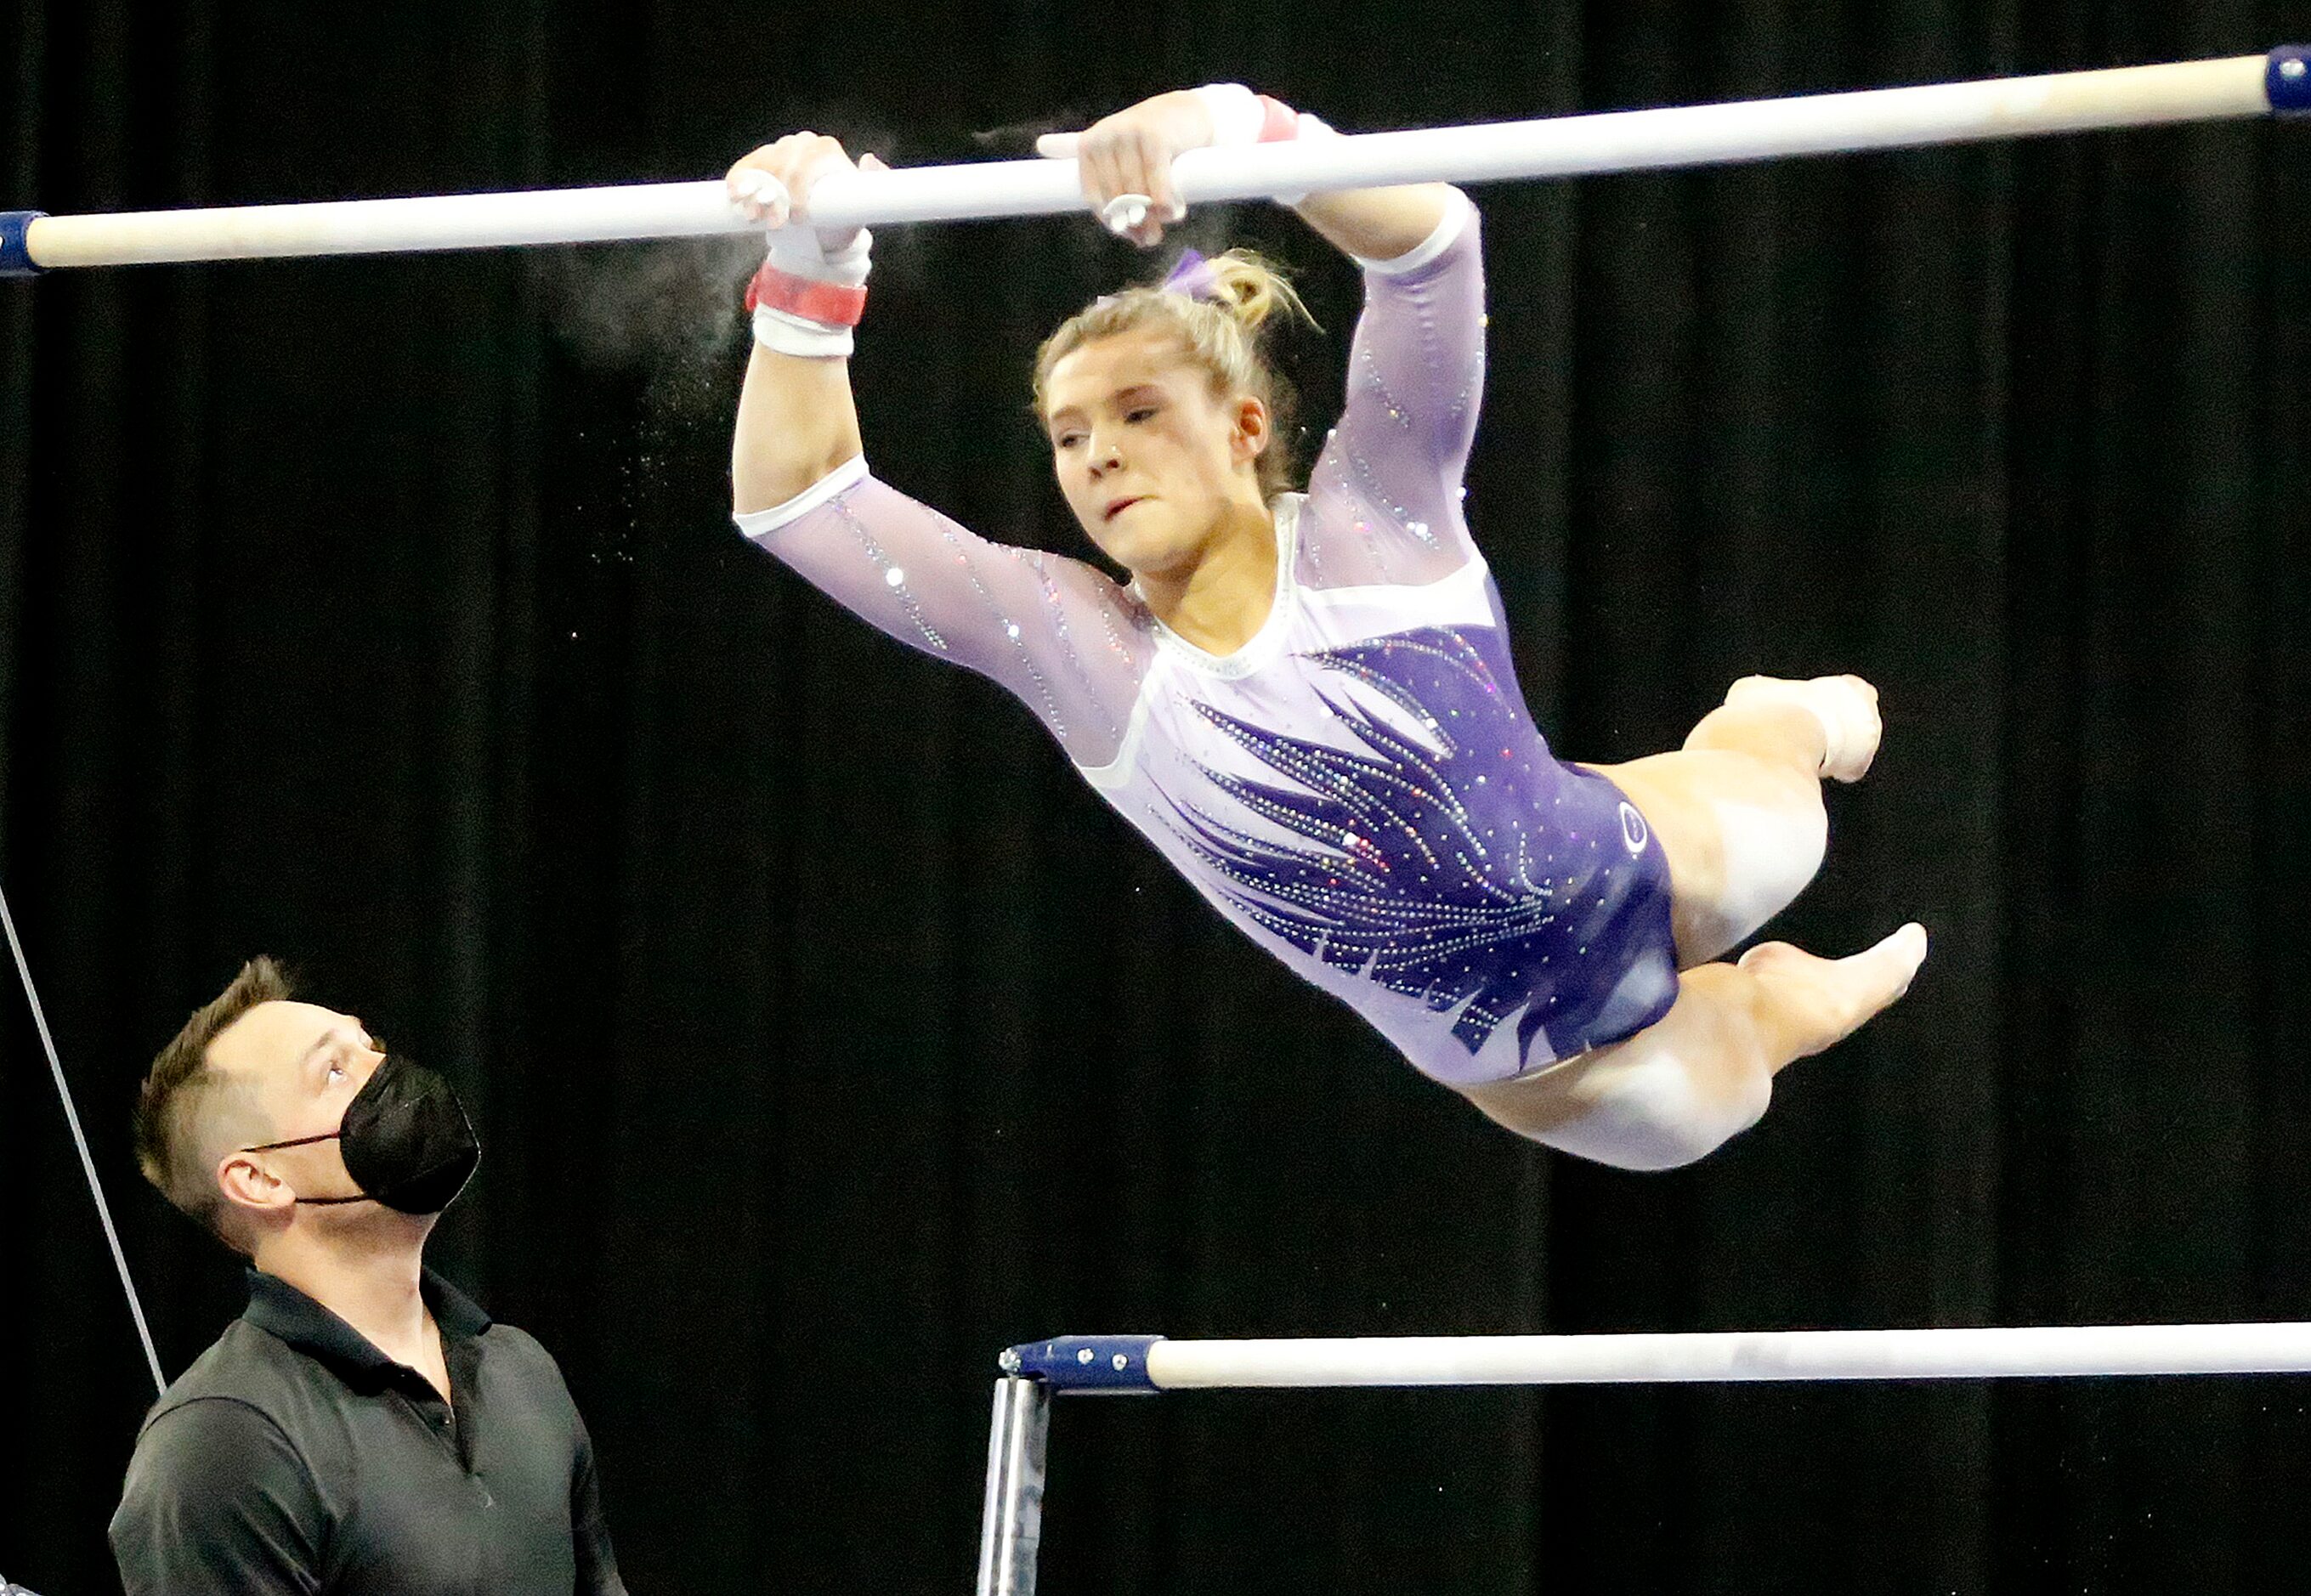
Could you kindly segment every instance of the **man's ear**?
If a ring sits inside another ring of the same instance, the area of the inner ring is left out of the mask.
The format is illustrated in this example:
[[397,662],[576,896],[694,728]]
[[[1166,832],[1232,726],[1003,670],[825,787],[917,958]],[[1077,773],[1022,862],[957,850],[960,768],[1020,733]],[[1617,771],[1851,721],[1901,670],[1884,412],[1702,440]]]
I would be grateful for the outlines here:
[[236,1151],[221,1159],[214,1173],[227,1206],[256,1216],[279,1213],[295,1206],[296,1193],[248,1153]]

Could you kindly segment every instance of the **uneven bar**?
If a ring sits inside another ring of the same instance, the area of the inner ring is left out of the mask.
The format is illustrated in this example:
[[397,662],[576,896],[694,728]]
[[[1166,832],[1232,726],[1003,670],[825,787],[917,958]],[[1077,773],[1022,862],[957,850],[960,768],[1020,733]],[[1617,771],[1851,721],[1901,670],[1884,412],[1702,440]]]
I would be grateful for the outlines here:
[[[1699,106],[1381,133],[1182,154],[1173,169],[1182,196],[1191,204],[1427,180],[1469,182],[1567,177],[2261,116],[2305,107],[2305,48],[2288,46],[2265,56]],[[0,275],[78,266],[432,250],[742,233],[757,226],[729,204],[719,181],[71,216],[0,214]],[[1085,209],[1073,161],[1008,161],[843,175],[823,181],[810,197],[815,221],[824,225],[884,224],[1060,214]]]
[[1984,1379],[2311,1373],[2311,1322],[1608,1335],[1174,1340],[1148,1337],[1060,1338],[1013,1348],[1003,1356],[1005,1370],[1045,1382],[1055,1393],[1206,1389]]

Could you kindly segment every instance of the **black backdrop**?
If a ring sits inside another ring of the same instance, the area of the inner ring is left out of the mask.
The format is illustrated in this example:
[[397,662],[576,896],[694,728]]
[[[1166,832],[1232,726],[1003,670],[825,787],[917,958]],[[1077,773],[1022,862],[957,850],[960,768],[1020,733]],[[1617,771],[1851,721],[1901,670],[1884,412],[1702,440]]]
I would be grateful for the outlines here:
[[[637,1591],[957,1591],[970,1576],[992,1352],[1066,1328],[1228,1334],[1754,1328],[2311,1317],[2304,746],[2307,146],[2300,130],[2232,126],[1487,192],[1496,364],[1469,504],[1513,615],[1524,683],[1562,752],[1615,759],[1670,745],[1739,673],[1861,669],[1884,686],[1889,737],[1870,781],[1833,798],[1834,859],[1785,933],[1841,950],[1916,915],[1938,940],[1914,996],[1862,1038],[1789,1077],[1766,1122],[1694,1171],[1633,1178],[1530,1151],[1496,1131],[1230,934],[1083,789],[1023,712],[865,632],[742,545],[723,518],[742,249],[689,247],[128,270],[0,286],[0,694],[6,879],[172,1374],[237,1311],[237,1272],[134,1180],[125,1110],[150,1051],[251,951],[270,950],[469,1091],[490,1151],[435,1260],[560,1355],[599,1443],[614,1531]],[[907,163],[990,153],[972,133],[1237,75],[1359,129],[2237,53],[2311,31],[2300,0],[1731,0],[1555,7],[1365,0],[1328,9],[865,4],[807,10],[528,0],[371,6],[21,0],[0,25],[6,201],[65,212],[704,175],[782,126],[826,126]],[[1139,1593],[2298,1590],[2311,1546],[2311,1384],[2275,1381],[2011,1387],[1226,1396],[1061,1409],[1044,1560],[1050,1591]],[[0,1570],[57,1596],[112,1586],[100,1534],[149,1389],[29,1021],[0,1035]],[[1024,406],[1026,352],[1051,320],[1143,264],[1079,222],[891,231],[855,376],[882,472],[999,536],[1070,546]],[[1299,263],[1330,334],[1297,357],[1320,419],[1355,284],[1289,218],[1251,209],[1192,231],[1270,243]]]

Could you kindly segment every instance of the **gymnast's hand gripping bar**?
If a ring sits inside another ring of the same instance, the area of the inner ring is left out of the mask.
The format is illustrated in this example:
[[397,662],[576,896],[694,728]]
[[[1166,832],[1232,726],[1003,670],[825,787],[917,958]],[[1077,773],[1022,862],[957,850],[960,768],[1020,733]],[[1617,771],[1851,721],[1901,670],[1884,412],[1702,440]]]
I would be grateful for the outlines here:
[[1038,1382],[1056,1394],[1141,1393],[1195,1389],[1443,1386],[1976,1379],[2311,1373],[2311,1322],[2220,1324],[1943,1329],[1682,1334],[1602,1334],[1175,1341],[1151,1336],[1060,1338],[1010,1348],[999,1360],[1005,1375]]
[[[1434,180],[1473,182],[1676,168],[2311,110],[2311,47],[2292,46],[2264,56],[1690,107],[1390,132],[1182,154],[1174,166],[1180,192],[1189,203],[1246,200],[1290,194]],[[760,230],[729,202],[719,180],[616,187],[74,216],[0,212],[0,275],[75,266],[449,249],[740,233]],[[1062,214],[1086,208],[1071,159],[981,162],[829,177],[809,196],[814,220],[823,225],[884,224]]]

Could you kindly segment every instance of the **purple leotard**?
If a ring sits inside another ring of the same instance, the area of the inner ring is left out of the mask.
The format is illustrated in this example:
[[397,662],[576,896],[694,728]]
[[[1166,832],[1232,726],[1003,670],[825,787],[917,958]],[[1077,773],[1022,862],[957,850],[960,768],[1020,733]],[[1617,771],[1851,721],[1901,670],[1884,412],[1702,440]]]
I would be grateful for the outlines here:
[[1483,281],[1475,209],[1459,198],[1431,240],[1400,260],[1365,264],[1366,304],[1353,344],[1347,407],[1315,465],[1309,492],[1276,500],[1278,586],[1268,621],[1238,651],[1216,658],[1169,631],[1132,592],[1082,561],[990,543],[874,478],[857,459],[792,501],[737,519],[748,536],[829,595],[902,641],[989,675],[1036,711],[1083,775],[1234,924],[1308,980],[1352,1005],[1428,1076],[1459,1086],[1504,1079],[1635,1033],[1664,1015],[1678,990],[1665,858],[1642,816],[1609,780],[1555,760],[1525,708],[1514,677],[1498,592],[1462,521],[1461,477],[1473,436],[1483,371]]

